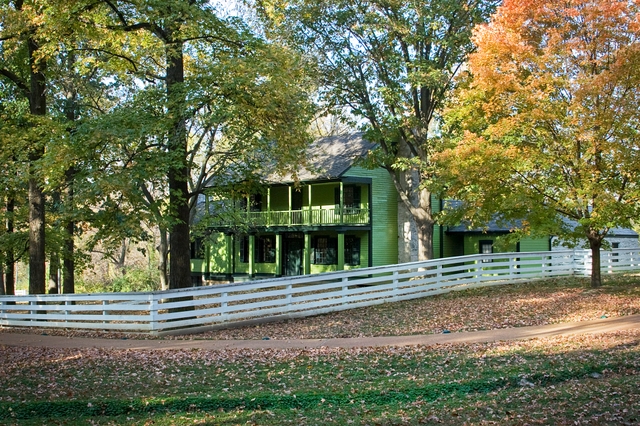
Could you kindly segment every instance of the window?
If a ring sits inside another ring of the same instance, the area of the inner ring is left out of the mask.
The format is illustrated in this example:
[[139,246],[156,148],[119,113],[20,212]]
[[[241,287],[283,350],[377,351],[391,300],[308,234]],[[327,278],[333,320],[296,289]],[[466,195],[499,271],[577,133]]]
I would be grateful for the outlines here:
[[240,259],[239,259],[241,263],[248,263],[249,261],[249,237],[245,235],[245,236],[240,237],[239,243],[240,247]]
[[249,210],[253,212],[258,212],[262,210],[262,194],[253,194],[249,196],[249,200],[244,196],[240,201],[240,207],[242,211],[247,211],[247,202],[249,202]]
[[[612,255],[612,262],[617,262],[620,260],[618,259],[619,253],[617,252],[613,252]],[[614,250],[614,251],[620,248],[620,243],[618,242],[615,242],[611,243],[612,250]]]
[[344,186],[344,204],[346,208],[360,209],[361,200],[361,188],[356,186]]
[[271,235],[272,236],[261,236],[256,239],[256,263],[275,263],[275,236]]
[[360,265],[360,238],[353,236],[345,236],[345,264],[351,266],[356,266]]
[[[345,185],[343,188],[344,205],[345,209],[361,209],[361,187],[354,185]],[[335,204],[338,205],[340,204],[340,189],[341,188],[337,187],[334,192]]]
[[325,236],[320,237],[315,237],[313,240],[313,263],[323,265],[337,264],[337,238],[332,238]]
[[202,238],[196,238],[195,240],[191,242],[190,249],[190,255],[191,259],[204,259],[205,249],[204,242]]
[[[493,253],[493,241],[491,240],[481,240],[479,243],[480,253],[483,254],[489,254]],[[483,262],[487,263],[492,261],[489,259],[483,259]]]
[[299,188],[292,190],[291,209],[293,210],[302,210],[303,204],[303,193]]
[[262,194],[253,194],[250,198],[250,211],[255,212],[263,211],[262,210]]

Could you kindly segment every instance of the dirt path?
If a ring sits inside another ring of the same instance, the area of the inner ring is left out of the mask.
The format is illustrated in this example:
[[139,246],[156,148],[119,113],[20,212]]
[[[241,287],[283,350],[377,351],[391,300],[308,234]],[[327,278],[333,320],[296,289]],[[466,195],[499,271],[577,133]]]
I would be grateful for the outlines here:
[[569,323],[458,333],[403,336],[350,338],[315,339],[257,340],[146,340],[90,338],[41,335],[36,334],[0,333],[0,346],[21,346],[63,348],[100,348],[144,350],[200,349],[209,350],[240,349],[261,349],[337,347],[343,348],[420,345],[433,345],[447,343],[472,343],[517,340],[548,337],[562,335],[592,334],[640,328],[640,315],[627,316]]

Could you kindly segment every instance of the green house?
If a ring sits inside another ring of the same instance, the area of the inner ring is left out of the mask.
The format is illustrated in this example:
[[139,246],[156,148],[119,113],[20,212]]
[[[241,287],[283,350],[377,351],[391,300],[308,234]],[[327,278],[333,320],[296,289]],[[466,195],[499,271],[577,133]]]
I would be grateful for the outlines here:
[[363,139],[360,134],[321,138],[309,148],[308,154],[314,167],[299,173],[297,182],[289,178],[268,182],[263,192],[251,195],[235,202],[236,214],[219,217],[232,217],[209,225],[210,235],[203,245],[199,239],[192,243],[191,267],[194,280],[211,279],[236,280],[261,276],[285,276],[310,274],[392,264],[398,263],[397,210],[398,206],[397,194],[388,173],[382,169],[369,170],[354,164],[358,158],[363,157],[374,145]]
[[[192,244],[191,266],[194,283],[211,280],[234,281],[264,277],[292,276],[386,265],[418,260],[416,229],[406,208],[398,198],[395,187],[387,171],[380,168],[372,170],[359,166],[357,161],[375,147],[358,134],[322,138],[313,143],[308,150],[308,157],[314,165],[311,170],[304,170],[299,173],[297,182],[289,177],[274,179],[265,183],[263,191],[235,200],[232,214],[216,215],[216,210],[207,206],[203,209],[209,216],[208,237],[203,241],[197,238]],[[499,251],[495,242],[510,230],[493,224],[480,231],[467,229],[463,226],[435,226],[433,239],[434,256],[438,258]],[[511,247],[501,247],[500,251],[550,251],[550,238],[520,240]],[[444,202],[435,198],[432,202],[435,213],[443,208]]]

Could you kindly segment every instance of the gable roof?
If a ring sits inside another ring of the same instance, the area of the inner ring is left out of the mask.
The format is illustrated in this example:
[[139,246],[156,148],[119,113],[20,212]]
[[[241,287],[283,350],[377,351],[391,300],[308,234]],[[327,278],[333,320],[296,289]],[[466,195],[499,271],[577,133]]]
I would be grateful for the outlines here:
[[469,229],[468,224],[463,223],[455,226],[450,226],[446,229],[448,233],[463,233],[467,234],[476,233],[509,233],[518,228],[522,226],[522,222],[519,220],[515,220],[509,223],[500,223],[494,219],[489,222],[485,227],[481,227]]
[[[489,233],[510,233],[515,229],[522,228],[522,220],[513,220],[507,221],[499,219],[498,215],[495,215],[484,227],[470,228],[469,225],[469,221],[464,221],[456,225],[447,226],[447,233],[455,233],[457,234],[462,233],[466,234]],[[461,200],[448,199],[443,200],[444,208],[454,210],[460,208],[462,204]]]
[[[470,234],[477,233],[508,233],[515,229],[522,227],[522,220],[513,220],[506,223],[498,221],[497,218],[494,218],[482,228],[469,229],[468,224],[464,223],[448,227],[447,232],[450,233],[466,233]],[[610,229],[606,237],[631,238],[638,238],[639,236],[637,232],[632,229],[626,228],[616,227]],[[574,229],[580,224],[576,221],[562,216],[563,221],[570,229]],[[454,207],[460,204],[460,202],[456,200],[446,200],[447,204]]]
[[[334,179],[339,178],[345,174],[353,165],[357,159],[365,157],[369,151],[375,147],[375,144],[364,139],[362,133],[355,133],[351,134],[338,135],[320,138],[311,143],[306,152],[309,166],[297,172],[299,181],[310,181]],[[271,174],[266,180],[271,183],[290,183],[294,181],[291,173],[283,177]]]

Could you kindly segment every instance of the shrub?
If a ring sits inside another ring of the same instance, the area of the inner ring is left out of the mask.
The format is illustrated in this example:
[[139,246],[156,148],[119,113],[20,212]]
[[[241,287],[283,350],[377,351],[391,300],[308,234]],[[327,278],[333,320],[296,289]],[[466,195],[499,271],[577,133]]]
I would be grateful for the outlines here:
[[159,270],[136,268],[128,270],[124,276],[117,277],[109,281],[81,281],[76,286],[76,293],[93,293],[116,292],[139,292],[160,290]]

